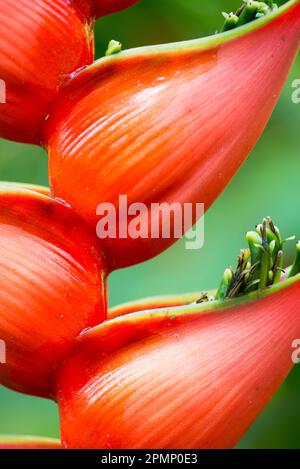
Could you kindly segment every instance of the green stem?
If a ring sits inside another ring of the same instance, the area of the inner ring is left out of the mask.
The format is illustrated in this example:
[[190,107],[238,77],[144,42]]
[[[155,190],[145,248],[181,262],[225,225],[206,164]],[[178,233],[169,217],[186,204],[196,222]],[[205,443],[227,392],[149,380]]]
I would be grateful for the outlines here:
[[226,14],[228,13],[223,13],[224,18],[225,16],[225,21],[222,28],[221,32],[225,32],[233,29],[237,27],[239,19],[240,18],[236,15],[232,13]]
[[226,269],[224,273],[218,290],[216,294],[215,299],[218,300],[226,298],[229,288],[233,279],[233,274],[232,269]]
[[300,273],[300,242],[299,240],[296,246],[296,257],[291,269],[289,273],[288,278],[290,278]]
[[222,32],[228,31],[252,22],[257,19],[267,15],[279,7],[271,1],[267,1],[263,2],[255,0],[244,0],[244,4],[235,13],[223,13],[225,20],[222,30]]

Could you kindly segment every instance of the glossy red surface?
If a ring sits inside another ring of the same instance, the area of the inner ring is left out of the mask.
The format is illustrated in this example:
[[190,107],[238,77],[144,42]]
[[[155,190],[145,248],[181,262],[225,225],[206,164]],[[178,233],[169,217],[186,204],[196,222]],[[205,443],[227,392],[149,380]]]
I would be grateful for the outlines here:
[[[143,48],[102,60],[78,74],[71,84],[62,91],[53,108],[45,129],[45,139],[49,152],[49,167],[50,183],[54,196],[67,201],[95,229],[100,218],[95,214],[99,203],[112,203],[119,215],[119,195],[128,195],[128,205],[136,202],[145,204],[148,210],[142,221],[150,231],[152,223],[147,220],[152,203],[204,203],[207,210],[229,182],[258,140],[273,110],[299,47],[300,25],[300,2],[296,2],[283,13],[247,32],[242,29],[235,39],[215,45],[199,43],[186,43],[160,48]],[[131,265],[155,256],[175,241],[176,237],[172,236],[168,239],[120,238],[117,233],[117,239],[108,238],[102,242],[112,269]],[[168,207],[156,213],[155,227],[168,215]]]
[[82,15],[68,0],[0,0],[0,22],[1,26],[0,43],[0,78],[5,82],[6,92],[6,103],[0,105],[0,137],[22,142],[40,144],[42,122],[47,116],[49,104],[57,94],[59,88],[70,76],[75,70],[93,62],[94,54],[93,23]]
[[202,305],[147,311],[120,317],[96,327],[82,336],[72,354],[60,367],[57,382],[57,396],[60,409],[62,443],[67,448],[227,448],[234,446],[257,417],[292,368],[292,341],[300,335],[300,281],[266,297],[243,304],[218,308],[211,305],[206,313]]
[[22,189],[5,189],[0,191],[0,302],[1,306],[0,325],[1,344],[5,344],[6,356],[5,363],[0,365],[0,383],[18,391],[50,397],[52,393],[51,375],[56,364],[68,351],[77,335],[85,328],[101,323],[106,317],[105,261],[95,246],[96,241],[94,236],[82,220],[67,207],[41,194]]

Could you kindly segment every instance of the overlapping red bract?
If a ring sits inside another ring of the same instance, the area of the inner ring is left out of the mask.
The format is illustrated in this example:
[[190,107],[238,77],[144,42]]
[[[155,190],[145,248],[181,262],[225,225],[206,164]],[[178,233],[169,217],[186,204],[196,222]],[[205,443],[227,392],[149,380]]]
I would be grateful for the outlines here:
[[242,304],[211,304],[149,310],[112,319],[93,329],[81,337],[71,357],[61,365],[57,383],[63,445],[72,448],[221,448],[233,447],[239,440],[261,411],[292,368],[291,344],[300,333],[300,280],[294,284],[264,298]]
[[26,189],[0,186],[0,256],[1,260],[0,297],[1,310],[0,319],[0,337],[6,346],[6,363],[0,365],[0,380],[1,384],[22,392],[48,397],[52,396],[52,374],[55,366],[70,349],[76,337],[83,329],[100,323],[106,318],[105,261],[96,247],[96,238],[89,228],[73,211],[43,194]]
[[94,17],[99,18],[106,15],[120,11],[136,4],[140,0],[73,0],[74,5],[88,17]]
[[1,26],[0,43],[0,78],[5,82],[6,90],[6,104],[0,106],[0,136],[8,139],[27,143],[42,144],[42,138],[41,131],[44,121],[47,117],[50,105],[63,84],[70,79],[73,73],[93,62],[94,58],[94,19],[130,6],[138,1],[128,0],[0,0],[0,22]]
[[3,450],[18,450],[18,449],[22,450],[27,449],[25,450],[36,449],[61,449],[61,445],[59,441],[54,439],[37,437],[29,437],[11,436],[6,437],[0,437],[0,449]]
[[[99,204],[109,202],[119,209],[119,195],[127,195],[129,204],[138,202],[147,205],[147,218],[152,203],[168,203],[157,216],[159,221],[167,217],[171,203],[204,203],[206,210],[214,202],[239,168],[259,138],[274,108],[298,49],[300,30],[300,1],[282,14],[249,32],[229,41],[224,40],[217,44],[195,42],[161,48],[144,48],[99,61],[82,71],[60,94],[45,128],[45,141],[49,154],[49,175],[53,195],[67,201],[95,230],[98,219],[96,213]],[[126,239],[109,237],[100,242],[114,268],[124,267],[149,259],[163,251],[175,241],[175,237],[164,239],[143,238],[133,239],[129,235]]]

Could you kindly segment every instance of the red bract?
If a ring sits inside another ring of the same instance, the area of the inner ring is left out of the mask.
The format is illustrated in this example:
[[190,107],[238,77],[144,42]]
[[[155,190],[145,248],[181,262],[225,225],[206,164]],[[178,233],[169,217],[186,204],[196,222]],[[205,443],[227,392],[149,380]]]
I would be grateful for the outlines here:
[[[123,316],[110,320],[82,335],[73,353],[60,367],[57,384],[63,446],[70,448],[222,448],[233,447],[252,423],[285,378],[292,366],[292,341],[300,334],[300,281],[298,276],[284,286],[280,284],[264,293],[227,301],[151,310]],[[171,303],[178,302],[176,297]]]
[[140,0],[73,0],[74,4],[83,12],[89,17],[94,17],[98,18],[104,16],[108,14],[114,13],[129,7],[137,3]]
[[23,142],[41,144],[41,130],[44,120],[47,116],[49,106],[59,89],[70,77],[75,71],[93,62],[94,56],[94,18],[126,8],[136,2],[132,0],[71,0],[0,0],[0,22],[1,26],[0,43],[0,77],[2,81],[0,115],[0,137]]
[[93,36],[92,24],[86,22],[82,14],[74,8],[69,0],[0,0],[0,21],[1,25],[0,44],[0,78],[6,83],[6,104],[0,104],[0,136],[13,140],[39,144],[41,140],[40,134],[42,123],[47,114],[49,104],[56,94],[59,88],[73,71],[91,63],[94,57]]
[[158,309],[186,305],[190,303],[196,302],[199,298],[199,293],[189,293],[184,295],[180,294],[176,295],[164,295],[155,297],[151,297],[140,300],[130,302],[119,305],[112,308],[108,311],[107,315],[108,319],[112,319],[117,317],[122,316],[141,311],[145,311],[154,309]]
[[60,441],[58,440],[47,438],[38,437],[8,436],[1,436],[0,441],[0,449],[60,449],[61,447]]
[[[145,204],[149,210],[152,203],[204,203],[207,209],[229,182],[260,136],[274,107],[298,49],[300,33],[300,0],[292,0],[276,12],[236,30],[211,38],[170,45],[137,49],[100,60],[80,73],[63,91],[57,99],[45,128],[45,142],[49,151],[49,164],[50,182],[54,196],[67,201],[95,230],[98,219],[96,212],[99,203],[108,202],[119,208],[119,195],[128,195],[128,205],[137,202]],[[127,266],[150,258],[167,248],[176,238],[172,237],[168,239],[120,239],[105,239],[104,244],[112,268]],[[167,214],[168,206],[158,212],[157,225]]]
[[4,184],[0,189],[0,302],[1,306],[0,325],[1,344],[5,343],[6,353],[6,363],[0,365],[0,383],[19,391],[45,396],[51,395],[51,375],[56,364],[68,352],[75,338],[84,328],[101,323],[106,315],[105,277],[106,271],[104,260],[96,248],[96,239],[81,219],[68,208],[42,194],[42,188],[37,192]]

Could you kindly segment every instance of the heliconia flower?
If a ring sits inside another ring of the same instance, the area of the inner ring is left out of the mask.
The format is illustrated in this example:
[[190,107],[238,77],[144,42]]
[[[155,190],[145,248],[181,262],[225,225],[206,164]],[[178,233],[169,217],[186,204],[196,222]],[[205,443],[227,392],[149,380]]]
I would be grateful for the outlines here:
[[0,349],[0,383],[15,390],[47,397],[51,396],[51,376],[57,363],[68,351],[77,335],[85,328],[101,323],[106,317],[105,261],[96,245],[96,237],[81,219],[69,208],[45,195],[48,189],[35,186],[6,184],[0,185]]
[[18,436],[9,436],[11,435],[6,436],[0,435],[0,449],[56,449],[60,449],[61,447],[60,441],[55,439],[49,438],[38,437]]
[[127,8],[137,3],[140,0],[73,0],[73,2],[81,11],[85,13],[87,17],[94,17],[98,18],[109,14],[114,13]]
[[[119,210],[119,195],[128,196],[128,204],[143,203],[149,210],[152,203],[160,204],[167,202],[169,206],[157,210],[156,225],[160,223],[172,203],[204,203],[207,210],[228,183],[259,138],[273,110],[299,47],[300,29],[300,0],[292,0],[278,10],[241,27],[209,38],[168,45],[140,48],[103,58],[79,73],[60,94],[52,108],[45,127],[45,143],[49,152],[50,185],[54,196],[66,201],[95,229],[99,220],[96,208],[102,203],[111,203]],[[133,239],[129,236],[108,237],[102,241],[112,268],[127,266],[150,258],[162,251],[177,239],[172,235],[168,238],[153,239],[149,236]]]
[[[62,445],[68,448],[228,448],[236,444],[261,411],[292,368],[292,341],[300,335],[300,275],[284,283],[280,283],[268,290],[224,302],[212,302],[144,311],[114,318],[89,331],[81,336],[72,354],[61,366],[57,378],[57,397],[60,409]],[[177,298],[170,298],[171,304],[179,302]]]

